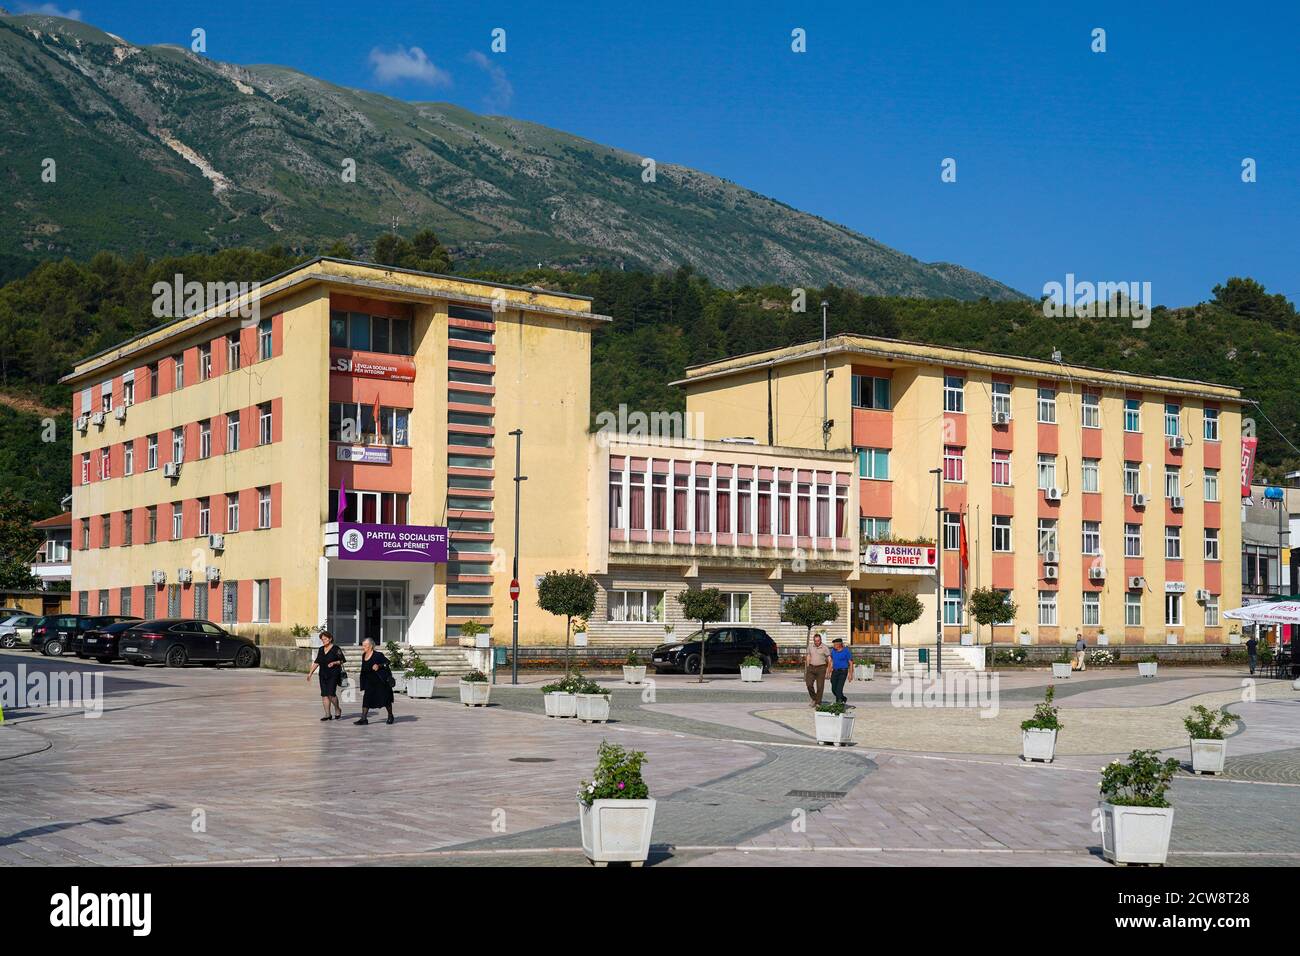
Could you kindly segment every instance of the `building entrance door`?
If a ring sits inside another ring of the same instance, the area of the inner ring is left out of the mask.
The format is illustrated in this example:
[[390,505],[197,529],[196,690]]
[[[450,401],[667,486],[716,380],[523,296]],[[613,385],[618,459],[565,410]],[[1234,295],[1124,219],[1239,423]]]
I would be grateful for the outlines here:
[[361,592],[360,625],[360,640],[371,639],[377,647],[383,647],[383,590],[379,587],[362,587]]
[[852,590],[851,643],[856,644],[880,644],[882,635],[888,638],[892,633],[892,624],[880,617],[874,608],[874,597],[888,592],[884,590]]

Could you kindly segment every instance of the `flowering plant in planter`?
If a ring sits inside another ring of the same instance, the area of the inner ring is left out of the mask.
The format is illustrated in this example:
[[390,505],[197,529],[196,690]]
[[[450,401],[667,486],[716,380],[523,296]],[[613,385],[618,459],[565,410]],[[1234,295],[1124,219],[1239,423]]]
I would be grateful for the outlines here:
[[1099,787],[1103,800],[1112,805],[1155,808],[1167,808],[1169,804],[1165,797],[1174,776],[1179,768],[1179,762],[1172,758],[1161,761],[1156,750],[1135,750],[1130,753],[1127,763],[1115,759],[1103,769]]
[[819,704],[816,708],[816,712],[828,714],[835,716],[840,716],[845,714],[847,709],[846,705],[838,701]]
[[568,672],[558,681],[542,686],[540,691],[544,694],[557,693],[564,693],[571,694],[581,692],[576,689],[587,682],[581,673],[575,670]]
[[640,658],[635,650],[631,650],[628,654],[624,662],[624,666],[633,667],[641,666]]
[[1096,665],[1106,665],[1114,663],[1116,659],[1116,655],[1109,651],[1098,650],[1094,650],[1088,653],[1087,660],[1089,664]]
[[1022,731],[1029,730],[1040,730],[1059,731],[1063,726],[1060,722],[1058,716],[1059,708],[1054,703],[1055,687],[1050,685],[1045,690],[1044,701],[1036,705],[1033,715],[1020,724]]
[[486,683],[488,680],[488,676],[479,670],[472,670],[461,677],[461,681],[468,683]]
[[404,672],[408,665],[406,658],[395,641],[390,640],[385,645],[384,652],[390,664],[390,669],[394,672]]
[[642,776],[642,766],[646,759],[645,753],[640,751],[629,751],[621,746],[602,741],[598,750],[598,764],[590,781],[583,781],[578,794],[578,799],[589,807],[598,799],[645,799],[649,797],[649,790]]
[[1184,725],[1191,738],[1199,740],[1224,740],[1226,730],[1240,719],[1238,715],[1230,713],[1225,707],[1217,710],[1212,710],[1202,705],[1194,705],[1191,713],[1184,720]]
[[417,655],[412,655],[411,660],[406,663],[404,673],[408,680],[412,678],[426,678],[439,676],[439,672],[433,669],[422,659]]
[[602,695],[607,697],[611,694],[609,690],[600,686],[597,682],[588,678],[581,678],[573,686],[571,693],[586,695]]
[[764,662],[762,657],[756,653],[751,652],[740,663],[740,667],[763,667]]

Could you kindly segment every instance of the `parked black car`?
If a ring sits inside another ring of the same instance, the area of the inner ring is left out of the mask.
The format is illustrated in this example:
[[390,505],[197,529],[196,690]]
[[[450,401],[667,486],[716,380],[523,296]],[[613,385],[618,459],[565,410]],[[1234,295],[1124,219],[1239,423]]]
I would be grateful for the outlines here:
[[[705,670],[737,671],[743,659],[754,652],[763,659],[763,673],[769,673],[778,656],[777,643],[761,628],[723,626],[708,629],[708,638],[703,657]],[[654,649],[651,662],[656,673],[675,672],[699,674],[701,661],[701,632],[697,631],[682,641],[663,644]]]
[[95,657],[100,663],[110,663],[119,657],[119,638],[123,632],[141,623],[142,619],[133,617],[123,619],[87,630],[77,636],[73,642],[74,651],[79,658]]
[[164,663],[172,667],[182,667],[189,663],[232,663],[237,667],[254,667],[261,657],[256,645],[251,639],[230,633],[210,621],[195,619],[158,619],[140,623],[120,633],[118,640],[120,657],[132,664]]
[[99,615],[62,614],[44,616],[32,629],[31,648],[47,656],[60,656],[75,648],[76,642],[85,631],[123,620],[140,620],[118,615]]

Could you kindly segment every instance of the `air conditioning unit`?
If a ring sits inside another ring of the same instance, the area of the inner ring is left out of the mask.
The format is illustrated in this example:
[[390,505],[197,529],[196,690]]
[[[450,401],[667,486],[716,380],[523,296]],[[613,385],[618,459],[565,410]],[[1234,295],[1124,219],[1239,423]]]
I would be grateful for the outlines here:
[[1130,576],[1128,579],[1128,590],[1140,590],[1145,589],[1146,584],[1144,576]]
[[83,414],[76,419],[76,429],[85,434],[89,426],[89,415]]
[[1089,569],[1089,580],[1104,580],[1106,575],[1105,568],[1098,566]]
[[1179,435],[1180,436],[1171,436],[1168,440],[1168,446],[1170,450],[1183,450],[1187,445],[1187,441],[1183,436]]
[[127,411],[127,406],[123,405],[115,408],[114,411],[114,418],[120,422],[125,422]]
[[210,550],[219,551],[224,550],[224,535],[222,534],[215,533],[208,536]]
[[193,578],[193,572],[188,568],[180,568],[177,572],[177,578],[180,583],[191,583]]
[[181,463],[177,462],[170,462],[164,465],[163,473],[165,477],[171,479],[179,479],[181,471]]
[[1043,579],[1050,581],[1058,579],[1059,571],[1055,566],[1048,566],[1043,569]]
[[166,583],[166,575],[164,570],[153,570],[151,574],[151,580],[154,585],[162,585]]
[[1060,501],[1062,496],[1059,488],[1055,487],[1050,487],[1044,490],[1045,501]]
[[993,425],[1005,425],[1010,423],[1012,419],[1011,412],[995,411],[992,416]]
[[205,569],[205,580],[208,582],[219,582],[221,579],[221,572],[219,567],[213,566],[207,566]]
[[1147,503],[1147,495],[1140,493],[1135,493],[1132,497],[1132,503],[1135,508],[1144,508]]
[[1182,510],[1184,507],[1184,498],[1180,496],[1171,497],[1171,507],[1176,510]]
[[92,413],[91,418],[91,423],[99,427],[103,427],[105,420],[105,415],[103,411]]
[[1206,589],[1198,589],[1195,593],[1195,598],[1197,602],[1206,603],[1211,597],[1210,592]]
[[1045,565],[1055,565],[1059,564],[1059,551],[1050,550],[1043,552],[1043,560]]

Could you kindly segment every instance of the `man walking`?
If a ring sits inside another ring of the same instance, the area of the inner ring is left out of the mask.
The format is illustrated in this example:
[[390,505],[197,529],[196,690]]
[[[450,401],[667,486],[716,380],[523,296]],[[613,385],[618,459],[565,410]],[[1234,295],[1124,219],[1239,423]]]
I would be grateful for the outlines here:
[[830,668],[830,655],[828,649],[822,642],[821,634],[814,634],[806,650],[805,677],[806,688],[811,699],[811,706],[815,708],[822,702],[827,674]]
[[1086,653],[1087,645],[1081,634],[1077,632],[1077,638],[1075,644],[1075,662],[1074,669],[1078,671],[1086,671]]
[[1246,642],[1246,646],[1249,662],[1249,673],[1254,676],[1257,665],[1257,657],[1258,641],[1254,632]]
[[843,638],[837,637],[833,641],[833,647],[830,654],[831,662],[831,681],[832,691],[837,702],[849,706],[844,691],[844,686],[852,666],[852,650],[844,646]]

